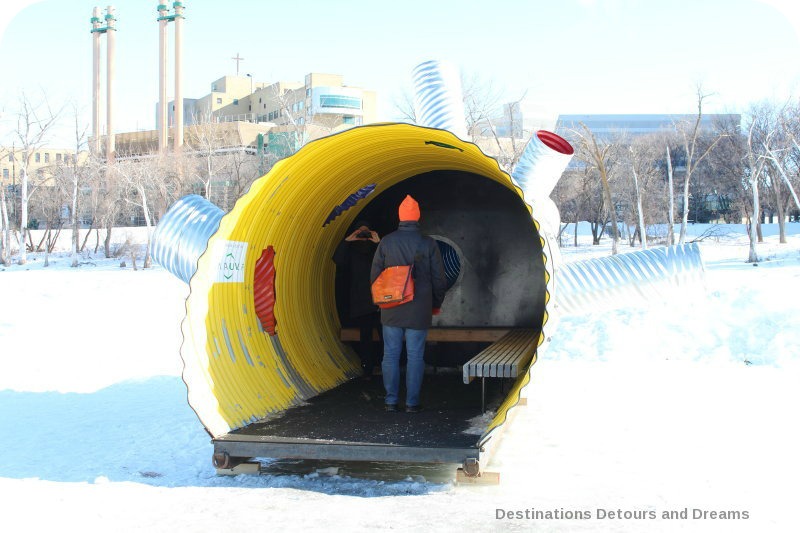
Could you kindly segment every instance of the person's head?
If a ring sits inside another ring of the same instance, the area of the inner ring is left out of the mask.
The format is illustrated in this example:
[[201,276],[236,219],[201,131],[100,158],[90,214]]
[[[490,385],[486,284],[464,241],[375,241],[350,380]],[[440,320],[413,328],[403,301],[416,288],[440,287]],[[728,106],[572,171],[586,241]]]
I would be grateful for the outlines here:
[[420,212],[419,205],[414,198],[407,194],[405,198],[401,203],[398,210],[399,219],[401,222],[406,221],[418,221],[420,217]]
[[354,225],[355,230],[366,231],[370,231],[371,229],[371,224],[368,220],[364,219],[359,219],[361,220],[356,221]]

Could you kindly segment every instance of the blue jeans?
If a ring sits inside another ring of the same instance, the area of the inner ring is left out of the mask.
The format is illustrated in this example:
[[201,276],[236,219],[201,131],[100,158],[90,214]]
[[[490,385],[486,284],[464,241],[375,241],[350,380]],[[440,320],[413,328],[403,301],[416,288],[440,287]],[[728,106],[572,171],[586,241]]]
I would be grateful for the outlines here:
[[403,340],[405,336],[407,356],[406,379],[406,406],[419,406],[419,397],[425,369],[424,358],[425,343],[428,330],[421,330],[383,325],[384,353],[382,365],[383,380],[386,391],[385,404],[397,404],[398,400],[400,380],[400,357],[402,350]]

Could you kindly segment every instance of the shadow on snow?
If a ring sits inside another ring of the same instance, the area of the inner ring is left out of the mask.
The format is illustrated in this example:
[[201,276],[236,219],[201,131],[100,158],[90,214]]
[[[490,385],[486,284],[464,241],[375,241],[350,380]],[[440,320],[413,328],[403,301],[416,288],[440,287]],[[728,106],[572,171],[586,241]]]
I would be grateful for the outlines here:
[[[449,483],[432,483],[395,465],[369,465],[338,463],[334,466],[308,461],[266,461],[263,475],[218,476],[211,463],[212,447],[208,436],[186,400],[186,389],[179,377],[159,377],[122,382],[92,393],[26,392],[0,390],[0,440],[5,459],[0,463],[0,477],[20,479],[31,478],[60,482],[134,482],[154,486],[176,487],[185,486],[220,487],[289,488],[325,493],[371,497],[431,493],[449,489]],[[437,472],[431,471],[429,478],[437,478]]]

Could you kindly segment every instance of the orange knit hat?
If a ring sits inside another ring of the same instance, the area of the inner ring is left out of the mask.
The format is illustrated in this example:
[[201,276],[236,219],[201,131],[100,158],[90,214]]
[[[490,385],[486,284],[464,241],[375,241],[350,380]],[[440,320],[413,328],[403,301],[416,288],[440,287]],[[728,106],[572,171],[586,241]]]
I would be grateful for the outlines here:
[[420,212],[418,203],[409,195],[407,195],[400,205],[398,213],[399,213],[399,221],[418,221],[420,217]]

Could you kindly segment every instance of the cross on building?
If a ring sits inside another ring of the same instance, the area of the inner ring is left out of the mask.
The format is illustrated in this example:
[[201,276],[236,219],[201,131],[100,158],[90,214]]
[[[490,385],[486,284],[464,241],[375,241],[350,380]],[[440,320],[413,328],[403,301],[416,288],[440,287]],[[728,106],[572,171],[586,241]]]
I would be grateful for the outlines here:
[[243,57],[242,59],[237,51],[237,56],[230,58],[236,61],[236,74],[238,77],[239,73],[239,62],[245,59]]

